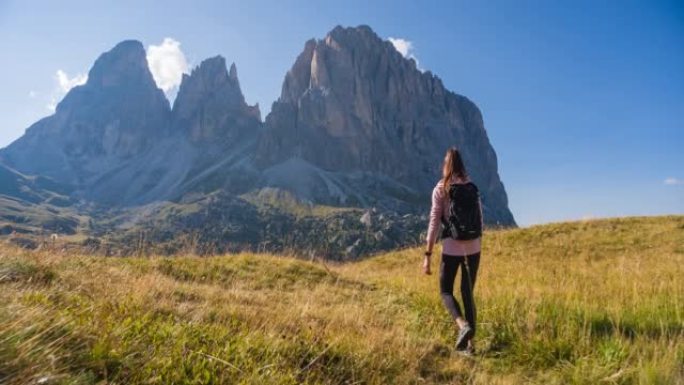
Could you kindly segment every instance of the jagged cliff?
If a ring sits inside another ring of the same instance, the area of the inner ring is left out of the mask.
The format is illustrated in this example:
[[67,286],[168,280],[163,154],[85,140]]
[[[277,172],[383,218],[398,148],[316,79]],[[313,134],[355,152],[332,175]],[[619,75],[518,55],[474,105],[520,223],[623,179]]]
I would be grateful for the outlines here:
[[[423,73],[417,69],[414,61],[406,59],[387,41],[381,39],[367,26],[354,28],[335,27],[323,40],[309,40],[286,76],[279,100],[274,103],[271,114],[266,118],[266,132],[259,144],[255,159],[262,168],[286,164],[285,169],[305,180],[326,180],[328,190],[312,193],[311,198],[334,204],[370,204],[408,211],[424,202],[438,179],[445,150],[452,145],[459,146],[472,177],[482,191],[486,218],[489,223],[514,224],[513,218],[507,207],[507,197],[497,171],[497,157],[487,137],[480,111],[471,101],[446,89],[440,79],[429,72]],[[302,188],[280,180],[276,183],[295,190]]]

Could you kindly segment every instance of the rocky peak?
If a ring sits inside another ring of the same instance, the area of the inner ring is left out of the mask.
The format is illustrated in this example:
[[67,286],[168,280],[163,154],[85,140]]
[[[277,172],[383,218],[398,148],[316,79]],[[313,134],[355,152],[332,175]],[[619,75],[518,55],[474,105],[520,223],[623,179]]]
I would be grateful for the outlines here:
[[[439,102],[432,104],[433,87],[441,82],[417,70],[414,62],[406,59],[396,51],[391,43],[382,39],[367,26],[345,28],[338,25],[321,40],[309,40],[285,78],[280,98],[273,106],[271,115],[267,119],[267,124],[276,137],[281,133],[284,137],[276,139],[282,151],[265,151],[267,159],[258,159],[263,164],[281,161],[295,152],[302,155],[305,159],[326,169],[352,171],[387,167],[373,155],[379,142],[394,137],[396,133],[384,126],[398,120],[409,121],[414,119],[426,109],[425,103],[431,103],[431,109],[440,108]],[[304,144],[304,137],[309,142],[330,143],[330,151],[320,151],[314,146],[308,149]],[[390,121],[377,120],[381,114],[393,114]],[[424,152],[431,149],[431,143],[418,143]],[[411,103],[412,98],[418,99],[421,103]],[[295,138],[299,138],[298,143],[294,143]]]
[[145,104],[149,104],[153,108],[160,106],[168,113],[170,109],[169,104],[162,90],[158,88],[149,69],[145,50],[141,42],[136,40],[126,40],[119,43],[109,51],[100,55],[93,65],[88,74],[87,82],[82,86],[73,88],[57,106],[57,111],[63,108],[71,109],[76,108],[80,110],[83,99],[104,98],[108,104],[127,103],[134,99],[146,99]]
[[[322,39],[318,40],[313,39],[307,42],[304,50],[293,67],[293,69],[306,67],[306,71],[296,70],[288,72],[288,80],[292,81],[291,77],[299,77],[300,84],[309,79],[307,87],[321,87],[330,86],[327,82],[335,80],[329,76],[338,76],[337,71],[347,65],[349,69],[360,70],[364,69],[363,62],[365,58],[381,58],[387,63],[375,63],[379,64],[390,64],[398,70],[416,73],[411,75],[421,76],[421,72],[417,70],[414,60],[404,58],[394,47],[390,42],[381,38],[369,27],[365,25],[355,27],[347,27],[337,26]],[[340,65],[333,69],[329,64]]]
[[99,87],[104,88],[114,86],[128,86],[135,85],[148,87],[152,86],[156,88],[156,85],[150,72],[146,58],[146,53],[142,43],[136,40],[126,40],[118,44],[111,50],[101,55],[95,62],[88,75],[88,85],[94,87]]
[[184,74],[181,83],[177,97],[174,103],[174,110],[187,107],[188,98],[207,98],[218,92],[222,92],[222,96],[227,97],[222,101],[234,108],[240,108],[245,104],[244,97],[241,91],[237,75],[237,71],[234,64],[231,65],[231,73],[228,72],[225,59],[220,55],[201,61],[200,65],[193,69],[190,75]]
[[222,140],[220,141],[231,141],[248,133],[244,130],[254,130],[254,126],[260,123],[260,112],[258,106],[251,106],[247,105],[241,90],[237,74],[237,69],[234,62],[227,71],[225,58],[218,56],[205,60],[188,75],[184,75],[172,111],[174,130],[183,130],[187,132],[193,142]]
[[283,84],[280,97],[278,102],[287,103],[295,103],[302,94],[309,88],[311,73],[311,63],[314,50],[317,44],[316,39],[310,39],[305,43],[304,50],[299,54],[290,70],[286,74]]

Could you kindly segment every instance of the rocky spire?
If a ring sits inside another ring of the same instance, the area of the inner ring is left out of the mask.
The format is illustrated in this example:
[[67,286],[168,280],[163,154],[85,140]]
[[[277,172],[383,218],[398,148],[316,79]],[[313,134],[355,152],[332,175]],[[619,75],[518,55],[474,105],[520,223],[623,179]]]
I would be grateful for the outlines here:
[[248,106],[241,91],[235,64],[231,65],[230,72],[227,71],[225,59],[219,55],[205,60],[188,75],[184,75],[172,111],[174,130],[185,130],[193,142],[210,141],[233,142],[246,135],[255,135],[257,127],[260,123],[260,114],[258,106]]
[[238,82],[238,78],[237,69],[235,63],[232,63],[230,69],[229,73],[229,77],[236,82]]

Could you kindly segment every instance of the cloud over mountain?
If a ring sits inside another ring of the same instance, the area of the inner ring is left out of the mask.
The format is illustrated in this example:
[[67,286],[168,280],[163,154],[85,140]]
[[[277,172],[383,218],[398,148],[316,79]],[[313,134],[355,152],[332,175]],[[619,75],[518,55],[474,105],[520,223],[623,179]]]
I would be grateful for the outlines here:
[[398,52],[402,54],[405,58],[414,60],[418,69],[422,71],[423,70],[420,66],[417,58],[414,53],[414,46],[413,42],[405,39],[401,38],[388,37],[388,39],[393,45]]
[[[54,112],[57,104],[60,99],[74,87],[85,84],[88,78],[87,74],[78,73],[71,78],[63,69],[58,69],[55,74],[54,79],[56,83],[55,88],[50,97],[50,99],[47,105],[47,109]],[[37,94],[33,91],[31,91],[30,96],[34,98]]]
[[150,70],[157,85],[167,94],[180,85],[183,74],[188,72],[188,64],[185,56],[180,47],[181,43],[175,39],[167,37],[158,45],[149,45],[147,51],[147,59]]

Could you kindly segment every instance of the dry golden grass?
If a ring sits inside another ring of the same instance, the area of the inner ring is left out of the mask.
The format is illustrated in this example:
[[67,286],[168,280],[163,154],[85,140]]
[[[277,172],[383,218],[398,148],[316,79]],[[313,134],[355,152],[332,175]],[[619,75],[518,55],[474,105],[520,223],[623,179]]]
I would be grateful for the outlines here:
[[476,292],[480,325],[477,338],[478,356],[464,359],[451,351],[455,329],[441,305],[436,277],[420,274],[421,249],[408,249],[376,256],[360,262],[338,265],[308,262],[281,256],[244,254],[205,258],[189,256],[141,258],[112,258],[25,251],[5,246],[0,250],[0,384],[59,383],[70,384],[113,383],[280,384],[313,383],[426,384],[437,383],[506,384],[684,384],[684,217],[627,218],[556,224],[486,233]]

